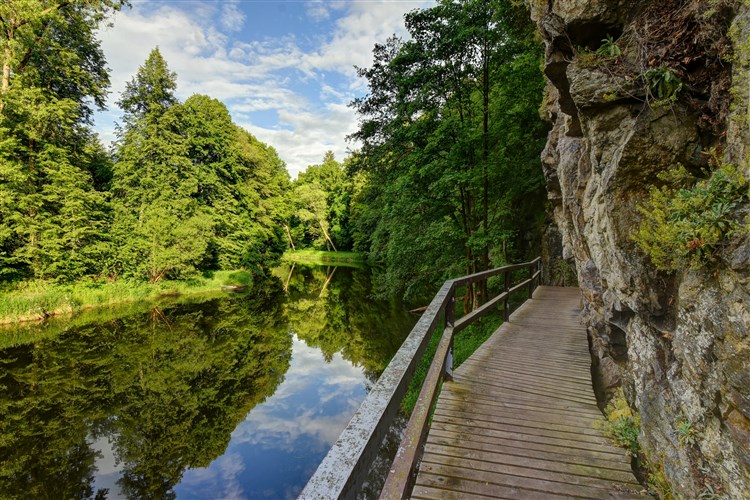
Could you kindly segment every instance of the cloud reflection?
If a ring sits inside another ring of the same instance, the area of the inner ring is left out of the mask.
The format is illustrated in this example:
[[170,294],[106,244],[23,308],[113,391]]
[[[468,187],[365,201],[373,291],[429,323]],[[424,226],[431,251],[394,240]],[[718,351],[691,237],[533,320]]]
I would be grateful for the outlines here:
[[276,393],[262,404],[254,408],[233,432],[226,453],[210,464],[208,468],[187,470],[180,485],[175,488],[179,498],[287,498],[296,496],[348,422],[366,394],[365,385],[366,379],[361,368],[353,366],[336,353],[330,363],[321,363],[319,349],[309,347],[295,336],[293,342],[291,365]]

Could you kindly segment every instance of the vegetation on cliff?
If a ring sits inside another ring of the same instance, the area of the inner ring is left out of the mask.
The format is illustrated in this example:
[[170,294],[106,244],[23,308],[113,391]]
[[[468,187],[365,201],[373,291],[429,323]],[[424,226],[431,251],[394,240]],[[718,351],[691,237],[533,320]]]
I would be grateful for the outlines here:
[[640,207],[643,218],[634,237],[640,248],[650,257],[651,261],[658,269],[672,271],[688,268],[699,268],[708,263],[716,260],[718,254],[734,237],[747,235],[747,228],[737,211],[748,199],[748,181],[733,165],[721,164],[705,178],[698,180],[683,167],[662,173],[659,178],[668,184],[660,188],[652,187],[649,200]]

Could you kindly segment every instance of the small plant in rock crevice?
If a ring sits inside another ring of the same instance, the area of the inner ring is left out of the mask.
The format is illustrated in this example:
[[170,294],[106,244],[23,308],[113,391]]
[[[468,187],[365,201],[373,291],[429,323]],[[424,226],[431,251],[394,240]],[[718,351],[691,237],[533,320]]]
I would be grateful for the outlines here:
[[676,425],[675,429],[677,433],[679,442],[683,445],[695,445],[699,436],[697,430],[693,427],[693,423],[687,420],[680,420]]
[[605,38],[602,40],[602,44],[595,52],[597,55],[605,57],[614,58],[619,57],[622,53],[620,48],[614,40],[611,35],[607,34]]
[[643,75],[651,101],[657,106],[670,106],[676,102],[678,96],[683,88],[683,82],[672,69],[663,66],[661,67],[648,69]]

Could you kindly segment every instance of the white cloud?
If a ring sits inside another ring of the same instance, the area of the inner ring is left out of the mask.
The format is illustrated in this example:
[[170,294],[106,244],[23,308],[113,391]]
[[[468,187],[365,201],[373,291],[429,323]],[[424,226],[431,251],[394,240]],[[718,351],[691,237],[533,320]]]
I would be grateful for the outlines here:
[[239,31],[243,28],[246,17],[244,13],[239,10],[237,1],[231,1],[223,4],[221,19],[221,25],[226,29],[230,31]]
[[[293,176],[311,164],[319,163],[327,150],[333,150],[338,160],[343,160],[349,147],[344,138],[356,130],[357,118],[347,104],[366,88],[356,75],[352,65],[369,66],[373,45],[384,40],[394,32],[403,34],[403,13],[414,8],[432,4],[426,1],[370,2],[307,1],[304,6],[306,15],[326,22],[320,25],[335,26],[331,33],[288,33],[274,38],[252,33],[253,40],[245,38],[246,11],[253,3],[232,1],[220,4],[212,2],[165,3],[143,1],[134,4],[134,9],[121,11],[113,19],[114,27],[104,29],[101,34],[103,48],[112,70],[112,91],[109,111],[96,116],[98,131],[105,141],[115,137],[112,121],[120,118],[115,104],[125,85],[135,74],[153,48],[158,46],[173,71],[178,74],[178,97],[183,100],[195,93],[207,94],[225,103],[236,122],[276,149]],[[316,39],[318,44],[304,50],[296,37],[305,35],[305,44]],[[263,119],[278,115],[279,123],[259,122],[258,112],[264,112]],[[344,76],[327,80],[326,72]]]
[[324,20],[330,18],[330,13],[328,8],[325,3],[321,0],[308,0],[306,4],[306,8],[308,16],[312,18],[313,20],[318,21]]

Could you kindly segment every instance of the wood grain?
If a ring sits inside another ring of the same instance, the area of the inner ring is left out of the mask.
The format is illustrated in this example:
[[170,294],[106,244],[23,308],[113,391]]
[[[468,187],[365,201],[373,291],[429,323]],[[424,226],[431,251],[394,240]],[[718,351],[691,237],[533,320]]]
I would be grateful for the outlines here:
[[538,287],[533,298],[520,307],[476,353],[454,372],[454,381],[444,383],[427,439],[412,498],[434,499],[457,498],[642,498],[640,486],[633,475],[624,450],[614,447],[594,425],[601,417],[593,393],[590,374],[590,359],[585,328],[579,324],[580,295],[576,288]]

